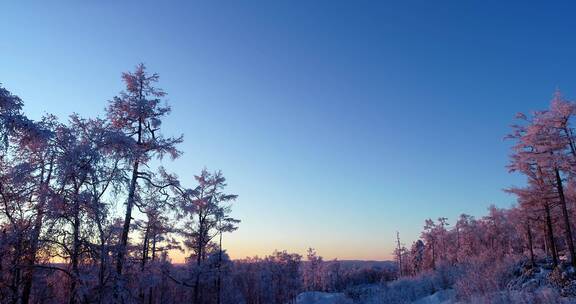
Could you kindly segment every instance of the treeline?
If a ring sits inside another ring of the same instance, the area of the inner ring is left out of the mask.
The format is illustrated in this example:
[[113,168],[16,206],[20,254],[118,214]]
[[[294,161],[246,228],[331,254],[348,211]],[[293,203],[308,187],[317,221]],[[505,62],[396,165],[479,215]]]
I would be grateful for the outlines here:
[[[225,253],[220,263],[221,268],[216,267],[220,264],[216,258],[209,259],[203,266],[202,297],[200,303],[218,303],[218,297],[224,303],[248,303],[252,304],[265,303],[293,303],[299,294],[306,291],[317,291],[353,293],[355,287],[370,284],[378,284],[395,279],[396,269],[392,265],[384,266],[375,266],[365,262],[343,261],[334,260],[330,261],[325,261],[311,248],[304,260],[301,255],[284,251],[276,251],[272,254],[264,257],[255,257],[231,261]],[[193,295],[193,290],[185,287],[190,286],[184,279],[190,277],[191,267],[164,263],[165,270],[159,273],[170,274],[162,279],[162,275],[157,276],[159,280],[165,280],[161,289],[165,295],[160,302],[165,303],[177,303],[189,301]],[[221,278],[222,289],[218,291],[218,278]]]
[[469,272],[470,280],[462,283],[461,290],[482,281],[482,276],[488,277],[494,275],[498,262],[508,258],[525,259],[531,268],[538,264],[555,269],[559,267],[564,269],[576,266],[574,239],[576,207],[576,137],[573,127],[576,110],[576,103],[567,100],[557,91],[548,109],[534,112],[529,115],[519,113],[516,118],[518,122],[511,126],[512,132],[505,138],[513,142],[508,168],[510,172],[520,173],[526,177],[527,183],[524,187],[514,187],[504,190],[517,197],[517,204],[510,208],[497,208],[491,205],[487,215],[479,218],[463,214],[450,225],[447,218],[427,219],[420,238],[407,249],[398,239],[394,253],[400,269],[399,274],[403,276],[412,276],[443,267],[470,265],[483,267],[472,267],[476,273]]
[[[487,215],[478,219],[470,215],[462,214],[451,228],[446,218],[440,218],[436,221],[429,219],[425,222],[424,230],[421,234],[421,238],[413,243],[409,249],[403,246],[395,250],[396,258],[402,264],[399,272],[400,276],[415,275],[423,271],[434,270],[443,265],[454,265],[471,260],[476,257],[485,257],[489,259],[500,259],[508,255],[514,255],[527,253],[530,247],[524,220],[518,209],[502,209],[491,206]],[[531,231],[533,246],[533,250],[540,245],[539,249],[546,250],[545,242],[538,242],[536,231]]]

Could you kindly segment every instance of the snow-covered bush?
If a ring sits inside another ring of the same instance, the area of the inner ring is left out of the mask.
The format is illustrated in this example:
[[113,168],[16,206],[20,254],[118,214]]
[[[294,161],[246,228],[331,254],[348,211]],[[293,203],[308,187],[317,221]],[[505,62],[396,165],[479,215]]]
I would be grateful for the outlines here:
[[475,304],[533,304],[565,303],[574,303],[573,300],[561,297],[556,289],[545,287],[532,292],[520,291],[500,291],[487,294],[474,296],[467,300],[466,303]]
[[459,299],[469,299],[474,296],[489,294],[505,289],[508,283],[514,276],[520,266],[518,258],[510,256],[500,259],[494,259],[487,256],[472,259],[462,265],[463,276],[458,280],[454,286]]
[[439,266],[437,270],[433,271],[426,271],[412,277],[404,277],[381,286],[378,291],[359,298],[363,303],[376,304],[409,303],[428,296],[435,294],[436,292],[450,290],[457,280],[463,275],[460,267],[444,264]]

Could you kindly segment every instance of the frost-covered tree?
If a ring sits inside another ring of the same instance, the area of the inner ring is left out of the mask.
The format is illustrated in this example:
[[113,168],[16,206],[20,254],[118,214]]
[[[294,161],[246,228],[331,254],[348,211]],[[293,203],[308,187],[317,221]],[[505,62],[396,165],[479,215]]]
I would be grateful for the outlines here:
[[408,263],[407,262],[409,258],[408,256],[409,254],[408,249],[401,243],[400,238],[399,232],[397,230],[396,235],[396,247],[394,250],[394,255],[397,265],[398,273],[398,277],[400,277],[409,273],[410,272]]
[[202,264],[209,254],[220,250],[222,245],[214,243],[214,239],[226,232],[234,231],[239,221],[229,216],[231,211],[230,203],[237,198],[237,195],[225,193],[226,180],[220,171],[213,173],[209,173],[205,168],[200,174],[194,177],[198,184],[195,188],[185,191],[180,202],[180,212],[179,217],[184,221],[180,228],[180,233],[185,239],[184,244],[193,253],[189,258],[191,265],[194,269],[194,303],[202,303],[202,294],[201,285],[203,273],[202,268]]
[[[198,303],[244,303],[234,275],[235,265],[229,258],[223,246],[223,234],[237,229],[238,221],[230,216],[231,203],[237,196],[224,193],[225,180],[220,172],[210,174],[203,172],[197,188],[183,190],[176,176],[159,169],[152,171],[153,159],[168,156],[175,158],[181,153],[175,148],[182,138],[166,138],[160,133],[161,121],[171,109],[161,104],[165,93],[154,86],[159,75],[147,73],[143,65],[139,65],[134,72],[122,74],[126,89],[108,103],[106,119],[80,117],[75,114],[64,122],[49,113],[37,121],[30,120],[22,113],[23,101],[0,86],[0,303],[170,303],[194,300]],[[187,236],[185,243],[201,263],[193,268],[174,266],[167,252],[179,247],[180,240],[174,237],[175,231]],[[295,269],[291,254],[278,254],[270,258],[269,271],[277,264],[290,265],[285,269],[289,275]],[[184,275],[172,276],[183,270],[202,274],[200,284],[187,281]],[[115,218],[116,201],[126,202],[122,218]],[[272,297],[283,301],[290,292],[278,287]],[[298,285],[282,276],[283,288]],[[198,298],[200,294],[206,295],[202,302]]]
[[55,165],[54,165],[56,149],[54,143],[54,134],[57,123],[55,116],[47,115],[40,121],[35,123],[31,129],[32,133],[26,132],[17,137],[17,144],[15,148],[13,161],[15,165],[11,174],[15,174],[17,178],[28,183],[31,191],[29,195],[33,203],[26,206],[27,212],[21,213],[30,229],[24,236],[28,238],[26,249],[22,254],[24,260],[20,265],[24,268],[22,277],[23,283],[21,298],[23,303],[28,303],[31,295],[34,276],[40,248],[43,244],[40,240],[41,233],[44,226],[45,216],[50,199],[59,191],[55,182],[54,173]]
[[21,144],[33,144],[38,140],[42,141],[42,135],[46,135],[39,129],[37,124],[36,124],[25,116],[22,110],[24,104],[20,97],[16,96],[6,89],[0,84],[0,141],[2,149],[3,150],[0,155],[4,156],[11,141],[16,141]]
[[572,264],[576,267],[576,253],[574,247],[568,203],[566,199],[565,186],[566,179],[571,176],[576,158],[575,140],[572,133],[571,122],[574,113],[575,105],[565,100],[558,92],[554,96],[549,110],[534,112],[531,118],[521,113],[516,116],[524,123],[513,126],[513,133],[508,137],[515,141],[510,169],[524,173],[540,188],[548,186],[553,190],[554,196],[548,197],[547,190],[541,190],[546,194],[546,203],[557,203],[562,213],[564,237]]
[[422,271],[423,267],[424,252],[425,246],[422,240],[418,240],[413,243],[413,244],[410,251],[411,261],[411,273],[414,275]]
[[303,279],[304,289],[310,291],[320,291],[322,288],[322,275],[324,264],[323,258],[317,254],[316,250],[312,248],[308,248],[306,256],[307,260],[304,264],[303,269]]
[[138,196],[139,181],[149,179],[152,173],[146,170],[150,162],[154,157],[161,158],[168,154],[173,160],[181,154],[175,146],[182,141],[182,137],[175,138],[163,136],[160,132],[162,120],[170,111],[170,107],[161,104],[165,93],[154,85],[159,79],[159,75],[147,73],[144,64],[140,64],[133,73],[124,73],[122,76],[126,89],[110,101],[107,110],[107,114],[113,128],[123,133],[126,137],[125,143],[129,152],[125,160],[126,164],[125,169],[129,174],[126,204],[122,231],[116,257],[116,273],[121,276],[126,256],[133,209]]
[[438,242],[437,227],[433,220],[427,219],[425,222],[424,230],[421,236],[425,244],[424,267],[434,269],[436,269],[436,265],[438,246]]

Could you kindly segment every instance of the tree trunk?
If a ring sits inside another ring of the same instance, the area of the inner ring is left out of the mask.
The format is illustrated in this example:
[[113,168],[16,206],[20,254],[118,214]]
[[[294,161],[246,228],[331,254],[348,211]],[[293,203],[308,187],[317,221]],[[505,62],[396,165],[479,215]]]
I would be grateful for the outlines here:
[[118,290],[119,286],[117,280],[121,279],[125,257],[127,251],[127,247],[130,224],[132,217],[132,208],[133,208],[136,185],[138,176],[138,172],[139,162],[135,160],[134,164],[130,186],[128,196],[122,233],[118,250],[116,261],[116,279],[113,296],[116,303],[119,299],[119,294],[120,290]]
[[43,210],[39,210],[44,208],[43,205],[38,207],[38,214],[36,218],[32,234],[29,256],[26,260],[26,269],[24,269],[24,279],[23,277],[24,284],[22,294],[22,304],[28,304],[32,288],[33,279],[34,273],[34,266],[36,262],[36,257],[38,248],[38,244],[39,236],[43,221]]
[[[155,261],[156,253],[156,241],[157,237],[156,234],[155,229],[152,229],[152,250],[151,259],[153,263]],[[151,286],[149,289],[149,304],[151,304],[153,303],[154,295],[154,286]]]
[[436,269],[435,256],[435,242],[436,241],[432,242],[432,269],[434,270]]
[[558,261],[556,247],[555,243],[554,238],[553,228],[551,219],[550,208],[548,203],[545,203],[544,206],[546,214],[546,224],[548,240],[549,246],[553,261],[553,266],[555,267],[558,265]]
[[222,231],[220,231],[219,240],[219,250],[218,269],[217,288],[217,304],[221,304],[221,274],[222,254]]
[[201,211],[199,214],[199,237],[197,246],[198,248],[196,260],[197,264],[197,269],[196,278],[194,286],[194,304],[200,304],[200,286],[201,264],[204,253],[204,221],[203,216]]
[[546,256],[550,256],[550,249],[548,243],[548,233],[546,224],[543,224],[542,227],[542,229],[544,232],[543,248],[542,248],[545,252]]
[[[104,233],[104,229],[102,225],[103,218],[100,214],[100,209],[97,207],[95,210],[96,223],[99,235],[99,249],[100,249],[98,281],[98,303],[102,303],[103,298],[103,294],[105,273],[105,267],[107,258],[106,241],[105,235]],[[99,200],[96,196],[93,198],[95,203],[99,202]]]
[[116,267],[117,274],[120,275],[122,274],[124,260],[127,248],[129,230],[132,217],[131,215],[134,202],[135,191],[137,179],[139,163],[138,161],[135,161],[133,169],[130,187],[128,196],[124,222],[123,227],[120,243],[120,247],[118,251]]
[[19,299],[19,286],[21,282],[21,268],[17,265],[19,265],[23,255],[23,246],[22,242],[23,238],[21,231],[17,230],[18,237],[17,238],[17,243],[15,247],[15,253],[12,260],[12,265],[16,265],[12,269],[12,281],[10,286],[11,292],[11,304],[17,304]]
[[[116,264],[116,271],[119,278],[122,273],[123,263],[125,258],[127,247],[130,224],[132,218],[131,214],[134,203],[135,198],[135,194],[138,176],[138,172],[140,163],[138,158],[141,155],[136,155],[136,159],[134,162],[128,196],[124,222],[123,227],[120,243],[120,247],[118,251],[117,259]],[[139,147],[142,142],[142,119],[140,119],[139,122],[137,134],[137,146]]]
[[79,239],[80,231],[80,216],[79,218],[80,207],[78,197],[79,188],[75,189],[74,206],[74,212],[73,235],[73,248],[71,257],[72,271],[72,280],[70,288],[70,294],[69,303],[72,304],[76,303],[76,289],[77,281],[79,277],[79,270],[78,266],[80,246],[80,237]]
[[[149,244],[149,236],[150,222],[148,221],[146,227],[142,248],[141,259],[141,265],[140,270],[143,274],[144,273],[146,262],[148,258]],[[140,289],[140,297],[141,301],[139,302],[144,303],[145,301],[145,292],[141,287]]]
[[36,210],[37,210],[37,214],[32,232],[30,248],[26,265],[27,267],[24,274],[24,285],[22,295],[22,304],[28,304],[32,288],[34,272],[34,266],[36,262],[36,258],[40,233],[42,228],[44,211],[46,198],[46,192],[49,186],[53,165],[53,156],[51,157],[46,179],[44,181],[44,176],[46,173],[44,167],[44,163],[41,164],[42,168],[40,175],[40,183],[39,187],[40,191],[38,204]]
[[573,242],[570,222],[568,213],[567,206],[564,194],[562,180],[558,169],[555,167],[556,183],[559,197],[563,215],[565,230],[565,236],[569,251],[571,260],[572,267],[576,267],[576,255]]
[[155,261],[156,255],[156,246],[157,238],[157,234],[154,230],[152,242],[152,261]]
[[400,278],[403,275],[402,260],[401,244],[400,243],[399,233],[397,230],[397,250],[398,268],[398,272]]
[[535,260],[533,248],[533,244],[532,233],[530,227],[529,220],[527,220],[526,224],[526,228],[528,241],[528,245],[530,253],[530,259],[532,267],[534,267],[535,263]]
[[143,243],[142,254],[141,259],[142,257],[141,266],[141,271],[143,271],[148,258],[149,244],[149,223],[147,223]]

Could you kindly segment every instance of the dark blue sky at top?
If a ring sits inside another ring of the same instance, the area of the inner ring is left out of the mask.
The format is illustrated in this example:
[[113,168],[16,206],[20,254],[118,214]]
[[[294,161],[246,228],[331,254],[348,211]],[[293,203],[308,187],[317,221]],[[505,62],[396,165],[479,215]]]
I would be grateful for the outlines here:
[[228,178],[231,191],[241,195],[233,214],[243,220],[239,230],[228,238],[231,255],[265,254],[276,248],[302,251],[310,245],[326,256],[346,258],[385,258],[390,254],[395,230],[399,230],[408,243],[417,237],[425,218],[445,216],[452,220],[463,211],[481,217],[490,203],[507,207],[515,201],[501,189],[524,183],[522,178],[508,174],[505,167],[511,144],[503,140],[516,113],[545,108],[554,90],[559,87],[567,97],[575,96],[576,7],[568,2],[452,1],[211,1],[70,1],[38,2],[10,1],[0,4],[0,83],[24,99],[26,112],[35,119],[46,111],[64,118],[73,111],[85,116],[102,115],[106,102],[122,88],[119,74],[142,62],[161,75],[160,86],[166,90],[173,113],[164,121],[166,135],[185,134],[184,157],[166,166],[192,185],[192,176],[202,168],[221,169]]

